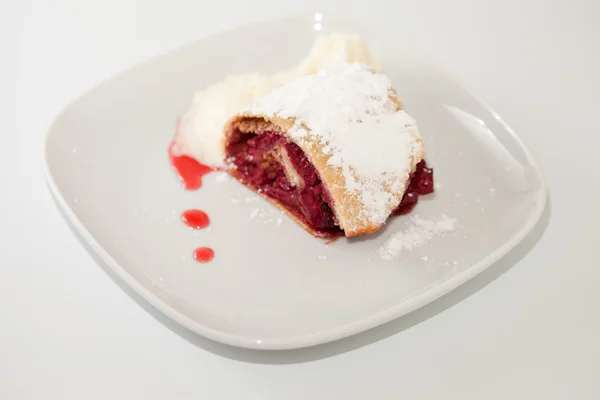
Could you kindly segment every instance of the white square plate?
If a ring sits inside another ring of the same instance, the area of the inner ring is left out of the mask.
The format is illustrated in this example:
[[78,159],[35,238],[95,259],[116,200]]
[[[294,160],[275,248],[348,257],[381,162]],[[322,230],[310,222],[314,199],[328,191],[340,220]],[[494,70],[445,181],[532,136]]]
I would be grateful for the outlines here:
[[[425,141],[428,163],[434,168],[438,189],[434,195],[423,197],[413,213],[429,221],[445,215],[456,219],[456,230],[432,237],[421,246],[400,252],[393,260],[382,260],[377,251],[394,232],[410,229],[410,216],[392,218],[381,232],[361,239],[341,240],[327,246],[236,182],[219,178],[219,173],[206,176],[202,190],[186,193],[168,164],[167,149],[178,120],[195,91],[229,74],[252,71],[271,72],[293,65],[305,55],[316,35],[311,18],[294,18],[240,28],[205,39],[145,63],[93,89],[69,106],[57,119],[47,137],[45,156],[50,186],[67,216],[100,257],[129,285],[153,305],[184,326],[211,339],[238,346],[267,349],[297,348],[334,340],[371,328],[425,305],[476,275],[509,251],[534,227],[545,205],[546,192],[542,174],[523,144],[498,116],[430,61],[379,28],[328,19],[321,32],[344,31],[362,34],[394,84],[408,111],[416,118]],[[211,228],[192,232],[178,219],[181,212],[190,208],[201,208],[211,216]],[[213,262],[199,264],[190,257],[194,248],[208,245],[216,251]]]

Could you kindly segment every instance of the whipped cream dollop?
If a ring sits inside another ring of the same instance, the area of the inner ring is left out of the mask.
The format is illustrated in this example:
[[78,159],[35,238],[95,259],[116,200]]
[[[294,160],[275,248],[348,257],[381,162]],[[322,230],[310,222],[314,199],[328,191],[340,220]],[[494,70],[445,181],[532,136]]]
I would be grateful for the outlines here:
[[175,155],[184,155],[192,157],[204,164],[215,167],[224,167],[223,129],[226,122],[234,115],[247,108],[260,98],[268,94],[275,88],[343,62],[356,62],[364,64],[378,72],[379,67],[371,55],[363,39],[357,35],[334,33],[317,38],[307,56],[296,66],[270,76],[256,73],[252,73],[230,76],[196,93],[191,104],[186,112],[180,119],[172,150]]

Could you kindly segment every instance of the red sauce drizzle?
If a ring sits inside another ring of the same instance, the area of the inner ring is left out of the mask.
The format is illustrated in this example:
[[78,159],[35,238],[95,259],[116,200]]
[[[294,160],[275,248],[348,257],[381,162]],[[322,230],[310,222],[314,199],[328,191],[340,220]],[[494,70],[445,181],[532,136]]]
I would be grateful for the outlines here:
[[171,165],[176,171],[183,184],[184,189],[189,190],[194,190],[199,189],[202,185],[202,177],[207,174],[217,169],[206,165],[205,165],[188,156],[182,155],[175,155],[173,152],[174,144],[173,142],[169,148],[169,154]]
[[194,259],[198,261],[199,262],[204,263],[208,262],[212,260],[214,256],[214,252],[212,249],[205,247],[200,247],[202,248],[197,248],[194,252]]
[[[203,164],[191,157],[184,155],[179,155],[175,154],[176,141],[179,134],[180,122],[178,121],[176,135],[168,150],[170,162],[182,182],[184,190],[194,190],[199,189],[202,185],[202,180],[203,176],[218,169]],[[197,209],[191,209],[182,213],[181,220],[189,227],[196,229],[202,229],[208,227],[210,223],[209,217],[204,211]],[[214,251],[206,247],[200,247],[195,250],[193,254],[194,259],[199,262],[204,263],[211,261],[214,256]]]
[[191,209],[183,212],[181,216],[181,220],[189,227],[195,229],[202,229],[208,227],[210,222],[209,218],[207,214],[201,210],[197,209]]

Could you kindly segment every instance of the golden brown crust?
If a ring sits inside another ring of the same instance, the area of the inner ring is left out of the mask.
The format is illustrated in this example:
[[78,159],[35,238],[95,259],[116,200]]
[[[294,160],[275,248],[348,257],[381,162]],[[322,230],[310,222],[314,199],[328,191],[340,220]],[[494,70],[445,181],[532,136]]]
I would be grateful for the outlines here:
[[[278,132],[292,142],[299,146],[313,164],[332,200],[331,208],[346,236],[350,237],[377,232],[386,222],[373,221],[369,220],[365,205],[361,202],[356,194],[349,191],[344,176],[342,168],[328,163],[329,157],[323,150],[324,145],[309,136],[300,140],[290,135],[289,130],[295,125],[295,118],[282,118],[278,116],[273,117],[244,113],[234,117],[226,124],[224,141],[225,147],[233,133],[238,130],[244,133],[253,133],[260,134],[266,131],[274,131]],[[314,231],[278,201],[263,195],[262,196],[282,209],[314,236],[323,237],[327,236]],[[410,160],[410,171],[414,172],[416,165],[423,159],[422,140],[417,139],[422,151]],[[400,202],[404,194],[405,188],[395,193],[390,192],[388,188],[383,188],[396,199],[395,206],[389,208],[389,215]],[[397,110],[401,110],[402,106],[393,93],[389,96],[397,106]],[[241,181],[238,173],[232,170],[231,175]],[[246,183],[242,181],[253,190],[258,191]],[[310,130],[309,127],[303,126],[306,130]],[[408,182],[408,175],[405,180]]]

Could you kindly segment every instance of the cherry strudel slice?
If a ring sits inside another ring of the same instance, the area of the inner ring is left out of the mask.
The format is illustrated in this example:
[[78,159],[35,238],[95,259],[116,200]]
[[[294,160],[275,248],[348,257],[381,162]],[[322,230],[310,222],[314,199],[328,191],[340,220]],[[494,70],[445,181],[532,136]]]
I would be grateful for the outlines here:
[[403,198],[407,190],[413,197],[433,191],[432,171],[425,166],[423,144],[414,119],[404,111],[387,77],[373,72],[362,64],[344,63],[278,88],[258,101],[248,110],[232,118],[226,125],[224,144],[228,171],[235,178],[286,212],[309,232],[318,237],[353,236],[372,233],[380,229],[391,214],[407,212],[417,200]]

